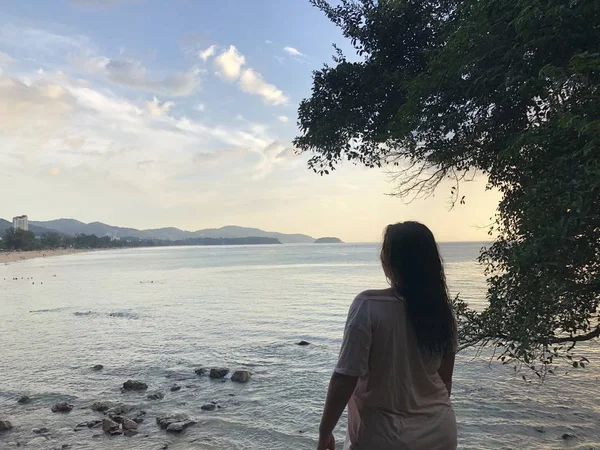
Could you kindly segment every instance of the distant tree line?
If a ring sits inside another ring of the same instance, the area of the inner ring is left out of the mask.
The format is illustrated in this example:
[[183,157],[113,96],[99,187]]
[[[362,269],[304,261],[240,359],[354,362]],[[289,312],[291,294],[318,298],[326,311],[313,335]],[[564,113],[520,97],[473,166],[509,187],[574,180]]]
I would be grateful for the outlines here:
[[199,245],[246,245],[269,244],[282,244],[279,240],[274,238],[260,237],[230,238],[195,238],[174,241],[155,239],[142,239],[131,237],[116,239],[107,236],[99,237],[95,235],[79,234],[72,236],[65,235],[55,232],[48,232],[37,237],[33,232],[20,229],[9,228],[5,232],[0,243],[0,249],[17,251],[47,250],[64,248],[91,249],[126,248],[141,247]]

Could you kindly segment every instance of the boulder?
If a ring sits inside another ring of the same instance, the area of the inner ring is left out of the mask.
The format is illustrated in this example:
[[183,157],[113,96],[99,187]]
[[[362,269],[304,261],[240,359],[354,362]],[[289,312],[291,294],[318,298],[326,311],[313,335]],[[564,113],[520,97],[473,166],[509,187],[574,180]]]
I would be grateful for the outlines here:
[[97,401],[99,402],[95,402],[91,405],[91,409],[94,411],[100,412],[104,413],[110,409],[112,404],[110,402],[104,401]]
[[198,375],[201,376],[206,374],[206,369],[204,368],[198,368],[193,371]]
[[0,420],[0,432],[4,432],[12,429],[13,427],[10,421],[6,420]]
[[19,398],[18,403],[21,404],[28,404],[32,402],[32,400],[29,396],[25,395],[23,395],[23,396]]
[[180,390],[181,388],[181,386],[179,385],[173,385],[170,389],[171,392],[175,392]]
[[176,423],[171,423],[166,429],[167,432],[178,433],[183,432],[187,427],[186,423],[184,422],[174,422]]
[[102,428],[104,432],[113,435],[117,434],[121,434],[121,432],[119,424],[112,420],[108,419],[103,419],[102,424]]
[[93,420],[87,422],[87,427],[90,428],[95,428],[103,424],[103,420]]
[[241,370],[234,372],[231,378],[232,381],[235,382],[241,383],[245,383],[249,381],[251,377],[251,373],[248,371],[244,370]]
[[[182,424],[186,428],[191,425],[197,423],[190,419],[187,415],[183,414],[173,414],[169,415],[158,416],[156,419],[157,424],[163,429],[167,430],[169,426],[177,423]],[[176,431],[172,429],[171,431],[176,432]],[[179,428],[178,426],[173,428]]]
[[214,411],[216,408],[216,404],[212,403],[208,403],[201,406],[201,410],[206,411]]
[[210,370],[210,375],[209,373],[210,378],[216,379],[220,379],[225,377],[229,372],[229,369],[225,368],[214,368]]
[[36,428],[32,429],[32,432],[35,434],[44,434],[49,432],[50,431],[48,428],[44,427],[42,428]]
[[123,430],[137,430],[138,428],[138,423],[128,418],[125,418],[122,423],[122,426]]
[[569,440],[577,438],[577,435],[571,432],[570,432],[562,434],[562,439],[565,440]]
[[52,406],[51,411],[57,413],[57,412],[64,413],[70,412],[74,407],[72,404],[65,402],[61,402]]
[[137,380],[131,380],[131,379],[123,383],[123,390],[128,391],[141,391],[149,389],[147,383]]
[[96,371],[100,371],[103,370],[104,366],[102,364],[98,364],[94,366],[93,365],[92,370]]
[[310,345],[310,343],[306,341],[303,340],[299,342],[298,341],[297,345],[302,346],[306,346]]
[[160,400],[164,398],[164,393],[160,392],[161,391],[157,391],[147,395],[147,399],[152,400]]

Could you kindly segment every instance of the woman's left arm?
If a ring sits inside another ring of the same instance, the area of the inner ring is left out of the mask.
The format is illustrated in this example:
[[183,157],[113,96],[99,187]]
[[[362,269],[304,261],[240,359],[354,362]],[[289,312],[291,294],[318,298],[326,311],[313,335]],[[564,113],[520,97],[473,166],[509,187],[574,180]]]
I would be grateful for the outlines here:
[[333,450],[333,431],[338,422],[354,391],[358,381],[359,377],[343,375],[338,373],[334,373],[331,378],[329,385],[327,397],[319,429],[319,444],[316,450]]

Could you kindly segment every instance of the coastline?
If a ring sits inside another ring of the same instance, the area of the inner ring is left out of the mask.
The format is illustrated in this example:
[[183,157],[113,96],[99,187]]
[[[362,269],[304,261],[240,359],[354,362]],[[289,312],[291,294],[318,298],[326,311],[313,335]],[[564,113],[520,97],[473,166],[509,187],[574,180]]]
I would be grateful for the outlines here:
[[42,258],[56,256],[60,256],[93,251],[92,249],[74,249],[58,249],[44,250],[22,251],[0,251],[0,264],[3,265],[24,261],[37,258]]

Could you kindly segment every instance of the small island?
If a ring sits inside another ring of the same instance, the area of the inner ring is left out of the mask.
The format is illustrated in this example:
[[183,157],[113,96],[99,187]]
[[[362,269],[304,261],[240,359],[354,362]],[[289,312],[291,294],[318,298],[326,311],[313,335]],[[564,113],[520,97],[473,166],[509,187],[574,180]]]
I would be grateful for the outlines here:
[[323,238],[319,238],[314,241],[315,244],[340,244],[344,243],[342,240],[336,237],[321,237]]

